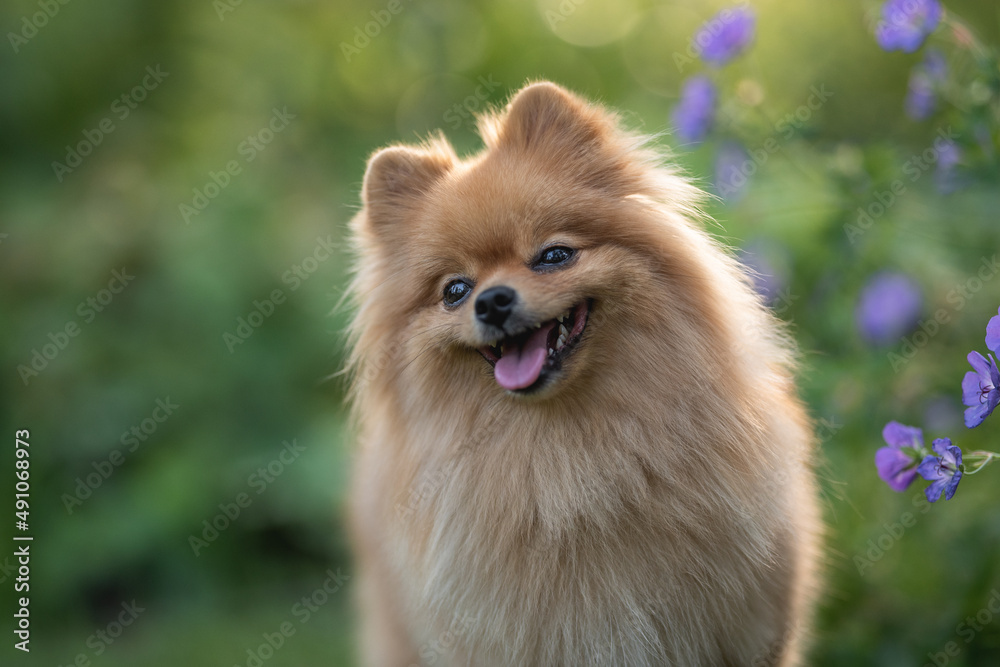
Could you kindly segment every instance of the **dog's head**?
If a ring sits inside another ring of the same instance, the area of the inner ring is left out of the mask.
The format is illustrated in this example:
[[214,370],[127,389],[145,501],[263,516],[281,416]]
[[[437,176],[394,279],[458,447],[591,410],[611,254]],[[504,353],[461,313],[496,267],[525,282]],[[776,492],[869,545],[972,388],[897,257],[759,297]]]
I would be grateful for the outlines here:
[[409,370],[468,391],[547,398],[596,379],[670,372],[660,365],[665,349],[682,365],[695,363],[712,341],[699,333],[722,325],[706,288],[713,268],[703,257],[722,254],[688,221],[698,196],[696,189],[658,165],[639,139],[621,131],[613,115],[547,82],[522,88],[503,112],[479,119],[486,150],[467,160],[460,160],[442,137],[418,147],[395,146],[376,153],[369,163],[363,187],[364,210],[353,223],[361,254],[356,287],[360,307],[356,327],[362,364],[379,364],[397,380]]

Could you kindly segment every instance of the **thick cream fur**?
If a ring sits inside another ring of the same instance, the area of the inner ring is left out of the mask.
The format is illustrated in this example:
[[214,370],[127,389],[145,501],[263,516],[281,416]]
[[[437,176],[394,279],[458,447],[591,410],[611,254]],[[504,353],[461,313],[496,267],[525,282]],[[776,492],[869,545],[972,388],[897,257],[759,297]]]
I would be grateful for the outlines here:
[[[357,558],[364,664],[379,667],[421,665],[502,666],[667,665],[800,665],[814,597],[820,520],[814,487],[811,428],[794,388],[792,347],[731,254],[706,234],[698,211],[699,193],[635,136],[623,131],[614,115],[550,83],[536,83],[519,91],[504,111],[480,119],[485,150],[462,161],[444,139],[384,149],[371,158],[363,187],[363,208],[351,224],[359,255],[353,289],[357,311],[352,330],[352,398],[359,438],[351,495],[351,530]],[[471,308],[476,294],[497,283],[515,287],[530,315],[546,321],[586,298],[594,302],[587,330],[556,382],[535,397],[505,393],[475,348],[484,343]],[[578,249],[577,262],[563,270],[540,274],[528,265],[540,248],[555,241]],[[474,280],[476,291],[457,308],[444,308],[441,289],[455,275]]]

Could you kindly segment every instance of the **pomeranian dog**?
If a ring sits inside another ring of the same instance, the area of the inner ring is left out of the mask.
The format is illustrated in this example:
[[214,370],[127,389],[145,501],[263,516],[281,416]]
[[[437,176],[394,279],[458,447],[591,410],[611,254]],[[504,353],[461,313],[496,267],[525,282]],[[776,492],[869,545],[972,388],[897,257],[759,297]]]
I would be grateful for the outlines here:
[[664,665],[713,666],[799,665],[815,596],[820,520],[814,485],[812,432],[792,380],[793,348],[734,257],[702,229],[698,190],[667,166],[643,138],[623,130],[615,115],[550,83],[536,83],[519,90],[504,110],[478,119],[484,150],[463,160],[441,136],[418,146],[392,146],[373,154],[363,181],[363,206],[350,225],[359,255],[352,290],[357,306],[352,328],[352,397],[359,438],[349,504],[362,618],[361,659],[372,667]]

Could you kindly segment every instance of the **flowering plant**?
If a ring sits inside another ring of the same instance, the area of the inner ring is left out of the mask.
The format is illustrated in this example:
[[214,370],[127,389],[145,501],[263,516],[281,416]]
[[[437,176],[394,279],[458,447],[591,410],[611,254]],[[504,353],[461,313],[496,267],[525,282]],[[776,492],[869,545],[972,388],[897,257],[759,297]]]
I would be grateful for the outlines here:
[[[885,0],[873,16],[872,31],[876,43],[886,52],[921,53],[911,71],[907,94],[901,105],[911,120],[922,121],[946,113],[951,124],[917,162],[904,164],[903,172],[913,181],[933,165],[937,190],[945,195],[968,183],[976,165],[989,177],[997,171],[997,128],[1000,124],[1000,52],[981,43],[969,26],[937,0]],[[741,196],[749,176],[779,149],[776,134],[789,139],[796,133],[780,123],[752,154],[736,139],[725,110],[730,109],[715,81],[720,68],[728,65],[752,46],[757,25],[755,13],[746,5],[725,9],[706,21],[693,36],[706,71],[692,76],[681,85],[681,97],[672,114],[677,136],[686,143],[699,144],[710,135],[722,135],[716,150],[716,190],[730,203]],[[879,476],[895,491],[904,491],[919,478],[929,483],[924,491],[930,502],[953,497],[963,476],[976,474],[1000,456],[988,451],[964,451],[949,438],[937,438],[927,447],[921,429],[891,421],[882,432],[886,445],[874,457]],[[925,299],[917,280],[907,273],[884,270],[871,276],[861,290],[854,316],[860,337],[871,346],[885,348],[919,325]],[[986,334],[987,355],[973,351],[967,356],[972,369],[961,382],[967,428],[976,428],[1000,406],[1000,314],[990,320]],[[906,188],[900,179],[890,192],[877,192],[877,200],[857,217],[866,230]],[[747,77],[737,85],[737,98],[753,107],[765,93],[755,79]],[[765,259],[748,252],[744,260],[753,273],[769,278]],[[853,244],[864,231],[845,224],[848,240]],[[765,295],[774,289],[758,280],[758,291]],[[851,163],[850,150],[833,161]],[[817,94],[816,109],[827,96]],[[889,355],[895,371],[900,365]],[[858,172],[847,166],[844,174]]]
[[[995,151],[989,127],[1000,119],[1000,71],[997,54],[980,43],[968,26],[952,13],[946,12],[938,0],[888,0],[883,3],[874,31],[877,43],[883,50],[913,53],[922,48],[943,25],[943,36],[952,42],[953,58],[971,58],[973,65],[971,82],[949,81],[950,69],[947,56],[937,47],[928,46],[923,58],[912,70],[904,106],[906,113],[915,120],[926,120],[938,110],[943,97],[960,113],[956,121],[964,127],[958,134],[975,138],[984,161],[991,159]],[[928,500],[935,503],[944,493],[945,499],[952,498],[963,476],[977,473],[1000,455],[989,451],[964,452],[948,438],[936,438],[930,450],[925,447],[921,430],[890,421],[882,432],[887,446],[876,451],[875,462],[879,476],[894,490],[903,491],[919,477],[932,483],[924,490]],[[961,385],[966,427],[971,429],[980,426],[1000,403],[1000,375],[994,355],[1000,355],[1000,317],[1000,313],[987,324],[986,345],[991,353],[970,352],[967,358],[973,370],[966,374]],[[957,182],[953,169],[965,159],[970,142],[963,148],[950,139],[938,154],[939,189],[946,193],[953,190]],[[879,319],[885,310],[879,308]]]
[[962,181],[956,178],[956,168],[992,164],[996,153],[992,128],[1000,121],[1000,54],[980,41],[972,29],[953,12],[946,10],[938,0],[887,0],[882,5],[873,30],[876,41],[883,50],[911,53],[924,49],[924,58],[912,68],[903,107],[907,115],[915,121],[924,121],[939,113],[947,112],[960,139],[952,141],[939,159],[939,189],[946,193],[953,191]]
[[[754,38],[756,19],[754,14],[747,6],[723,10],[704,23],[694,36],[694,41],[700,49],[700,58],[711,67],[716,68],[724,66],[741,54],[749,47]],[[718,95],[716,86],[707,75],[694,75],[683,84],[680,102],[674,110],[672,119],[678,135],[684,142],[695,143],[701,142],[713,127]]]
[[[932,483],[924,490],[928,501],[935,502],[944,494],[946,501],[952,498],[963,476],[975,474],[999,457],[998,453],[987,451],[973,451],[965,453],[948,438],[935,439],[930,450],[925,447],[921,429],[891,421],[883,428],[883,438],[887,445],[876,452],[875,463],[878,474],[894,491],[905,491],[919,476]],[[985,357],[976,350],[968,354],[968,360],[974,370],[967,373],[962,383],[963,402],[967,407],[964,424],[971,429],[979,426],[994,410],[1000,401],[1000,374],[993,356]],[[1000,354],[1000,309],[998,315],[991,318],[987,326],[986,344],[993,354]]]

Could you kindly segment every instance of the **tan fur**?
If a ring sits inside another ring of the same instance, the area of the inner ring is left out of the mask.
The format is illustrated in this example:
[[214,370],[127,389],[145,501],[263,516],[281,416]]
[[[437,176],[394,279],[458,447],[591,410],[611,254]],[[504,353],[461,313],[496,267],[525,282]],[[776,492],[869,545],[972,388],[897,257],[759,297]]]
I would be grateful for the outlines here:
[[[352,223],[359,256],[353,292],[358,310],[352,331],[353,401],[360,439],[351,493],[351,524],[360,581],[363,663],[374,667],[532,665],[799,665],[813,599],[820,522],[813,481],[810,425],[793,388],[790,345],[736,262],[700,228],[699,191],[664,166],[642,140],[621,130],[615,116],[547,82],[521,89],[503,112],[480,119],[485,150],[461,161],[442,137],[417,147],[391,147],[374,154],[365,177],[362,210]],[[517,396],[502,389],[476,348],[485,343],[471,306],[477,293],[499,283],[514,287],[536,321],[551,319],[586,297],[594,303],[583,338],[556,381],[536,396]],[[561,271],[538,273],[527,262],[552,240],[578,249],[577,263]],[[454,310],[442,306],[442,288],[455,275],[475,280],[475,292]]]

